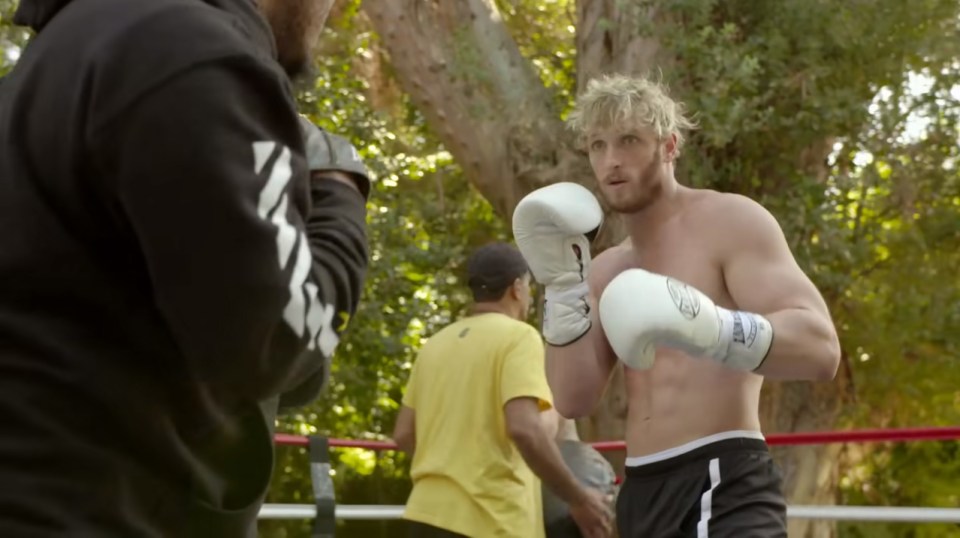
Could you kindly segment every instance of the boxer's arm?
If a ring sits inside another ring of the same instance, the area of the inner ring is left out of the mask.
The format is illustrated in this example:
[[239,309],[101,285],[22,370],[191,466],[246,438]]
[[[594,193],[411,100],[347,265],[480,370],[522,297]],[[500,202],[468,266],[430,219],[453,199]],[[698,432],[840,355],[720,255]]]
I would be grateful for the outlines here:
[[[113,208],[138,248],[149,278],[143,289],[155,298],[157,310],[193,373],[223,402],[269,398],[316,379],[325,367],[359,298],[366,261],[364,200],[352,187],[328,180],[309,185],[300,124],[280,77],[251,58],[238,56],[191,67],[168,78],[122,110],[92,128],[91,142],[106,183],[114,194]],[[313,205],[296,203],[305,196],[311,188]]]
[[588,278],[591,328],[580,339],[566,346],[546,346],[547,377],[554,395],[554,405],[560,415],[569,419],[580,418],[590,414],[602,397],[617,361],[616,357],[603,331],[599,317],[596,298],[601,295],[604,287],[615,275],[615,267],[612,262],[615,255],[614,247],[602,253],[593,260]]
[[773,338],[771,347],[756,373],[774,379],[799,380],[830,380],[835,376],[840,360],[840,347],[837,334],[825,301],[815,286],[795,261],[779,225],[773,216],[756,202],[740,196],[730,196],[725,203],[731,205],[723,211],[729,226],[723,234],[732,241],[725,243],[722,265],[726,286],[738,309],[763,315],[772,325]]

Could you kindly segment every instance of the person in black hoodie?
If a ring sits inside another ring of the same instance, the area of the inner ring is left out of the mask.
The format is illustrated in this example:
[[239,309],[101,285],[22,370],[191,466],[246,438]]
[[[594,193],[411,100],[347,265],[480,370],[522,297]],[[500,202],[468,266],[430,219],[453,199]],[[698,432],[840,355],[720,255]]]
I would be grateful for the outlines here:
[[255,536],[257,515],[270,481],[273,461],[272,418],[279,405],[301,405],[315,398],[328,376],[328,363],[362,292],[368,257],[364,214],[370,179],[353,146],[299,118],[289,80],[309,65],[309,53],[332,2],[325,0],[26,0],[21,0],[14,21],[37,32],[0,88],[0,536],[181,537]]

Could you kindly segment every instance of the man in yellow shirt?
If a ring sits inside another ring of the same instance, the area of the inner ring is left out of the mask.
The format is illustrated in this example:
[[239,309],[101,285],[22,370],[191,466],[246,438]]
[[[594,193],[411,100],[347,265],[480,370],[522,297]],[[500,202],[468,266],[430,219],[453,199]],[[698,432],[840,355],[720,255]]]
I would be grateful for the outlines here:
[[451,324],[432,336],[420,351],[411,374],[394,431],[394,440],[401,449],[413,454],[411,473],[413,487],[403,517],[410,523],[411,537],[495,537],[544,538],[544,527],[540,480],[570,506],[570,513],[586,538],[610,536],[612,516],[603,492],[582,486],[565,464],[539,413],[552,407],[552,395],[545,376],[545,352],[539,332],[525,322],[530,302],[530,272],[518,250],[505,243],[492,243],[477,250],[468,261],[468,284],[476,302],[470,315]]

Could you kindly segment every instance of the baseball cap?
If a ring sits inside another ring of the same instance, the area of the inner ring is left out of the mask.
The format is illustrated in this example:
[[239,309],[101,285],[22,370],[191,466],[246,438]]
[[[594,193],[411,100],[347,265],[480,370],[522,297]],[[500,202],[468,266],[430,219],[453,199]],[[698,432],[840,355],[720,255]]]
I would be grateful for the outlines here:
[[467,261],[467,273],[468,285],[471,290],[476,301],[495,301],[500,299],[508,288],[517,279],[528,273],[529,269],[523,257],[515,246],[501,242],[493,242],[485,245],[474,251]]

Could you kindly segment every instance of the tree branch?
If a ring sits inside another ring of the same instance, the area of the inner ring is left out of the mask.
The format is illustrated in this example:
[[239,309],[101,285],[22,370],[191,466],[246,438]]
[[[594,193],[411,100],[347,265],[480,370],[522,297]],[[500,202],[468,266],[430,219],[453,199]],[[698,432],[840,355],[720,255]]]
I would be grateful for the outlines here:
[[557,114],[551,107],[551,97],[529,62],[524,58],[504,25],[492,0],[445,0],[441,2],[425,2],[421,0],[365,0],[363,7],[387,49],[399,83],[426,117],[432,128],[463,169],[467,178],[502,216],[508,217],[523,192],[549,182],[551,174],[545,172],[568,160],[569,139]]

